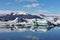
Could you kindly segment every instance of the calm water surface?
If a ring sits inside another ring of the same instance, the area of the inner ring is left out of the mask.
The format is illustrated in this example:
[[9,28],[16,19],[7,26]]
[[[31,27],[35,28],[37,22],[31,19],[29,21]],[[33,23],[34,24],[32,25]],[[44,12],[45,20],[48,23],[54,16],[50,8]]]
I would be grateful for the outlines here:
[[52,29],[46,32],[34,32],[30,31],[20,32],[0,32],[0,40],[60,40],[60,28],[56,28],[58,29]]

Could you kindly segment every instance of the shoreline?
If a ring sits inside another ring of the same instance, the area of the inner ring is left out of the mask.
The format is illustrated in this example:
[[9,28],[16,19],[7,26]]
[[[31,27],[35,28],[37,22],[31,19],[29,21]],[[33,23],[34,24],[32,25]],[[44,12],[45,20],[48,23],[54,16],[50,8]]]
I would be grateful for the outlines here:
[[25,28],[14,29],[14,30],[4,28],[0,28],[0,32],[24,32],[28,30]]

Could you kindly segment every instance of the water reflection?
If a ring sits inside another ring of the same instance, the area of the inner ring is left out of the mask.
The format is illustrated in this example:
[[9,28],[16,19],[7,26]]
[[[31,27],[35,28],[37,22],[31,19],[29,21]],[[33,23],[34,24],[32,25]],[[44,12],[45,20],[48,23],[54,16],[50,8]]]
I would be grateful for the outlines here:
[[54,28],[46,32],[35,32],[29,31],[19,32],[15,31],[17,32],[0,32],[0,40],[60,40],[60,27],[56,28]]

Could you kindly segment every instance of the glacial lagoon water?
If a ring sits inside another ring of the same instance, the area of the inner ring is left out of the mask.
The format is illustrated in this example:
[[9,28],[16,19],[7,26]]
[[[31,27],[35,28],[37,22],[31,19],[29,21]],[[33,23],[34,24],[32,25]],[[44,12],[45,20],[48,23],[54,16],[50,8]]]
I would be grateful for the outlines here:
[[12,32],[14,31],[10,32],[0,32],[0,40],[60,40],[60,28],[59,27],[55,29],[54,28],[46,32],[39,32],[41,31],[37,32],[38,31],[34,32],[30,31],[16,32]]

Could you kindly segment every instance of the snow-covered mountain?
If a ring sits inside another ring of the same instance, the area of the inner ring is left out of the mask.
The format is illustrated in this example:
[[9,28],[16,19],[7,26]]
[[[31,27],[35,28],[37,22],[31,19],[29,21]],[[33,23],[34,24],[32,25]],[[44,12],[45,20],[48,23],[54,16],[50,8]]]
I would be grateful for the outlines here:
[[0,18],[7,19],[8,20],[12,20],[13,18],[13,20],[17,17],[21,19],[23,18],[26,19],[31,19],[35,18],[35,19],[39,18],[40,20],[41,17],[37,15],[33,15],[28,13],[22,13],[24,14],[20,13],[22,14],[18,13],[11,12],[11,13],[4,16],[0,16]]

